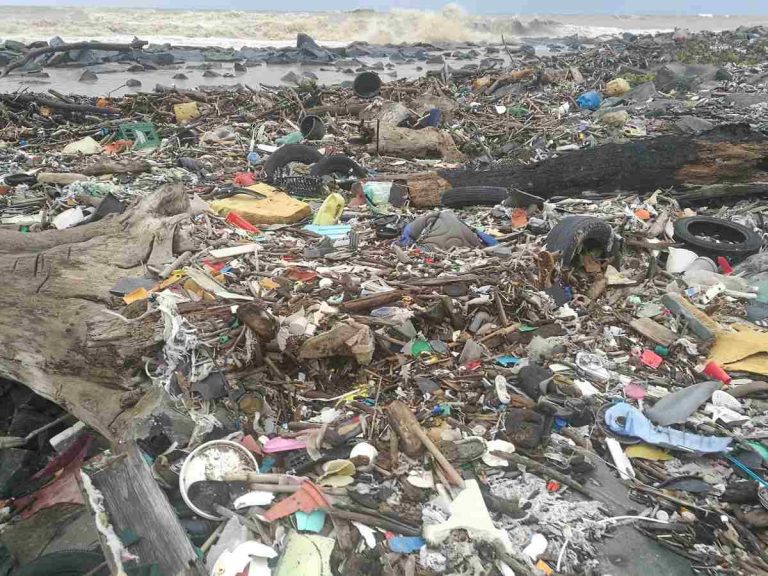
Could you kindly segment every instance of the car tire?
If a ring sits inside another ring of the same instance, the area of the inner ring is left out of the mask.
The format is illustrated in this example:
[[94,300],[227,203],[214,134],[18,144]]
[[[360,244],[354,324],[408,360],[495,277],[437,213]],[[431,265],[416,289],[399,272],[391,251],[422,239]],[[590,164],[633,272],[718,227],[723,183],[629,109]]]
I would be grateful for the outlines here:
[[299,144],[289,144],[281,147],[269,156],[264,164],[265,173],[271,179],[279,169],[293,162],[298,162],[304,164],[313,164],[318,162],[323,159],[323,155],[316,149],[310,146]]
[[[724,255],[732,264],[760,251],[762,244],[762,236],[743,225],[718,218],[703,216],[694,216],[680,219],[674,224],[674,233],[677,240],[684,243],[701,256],[715,257]],[[708,239],[702,236],[712,236],[726,241],[720,242]]]
[[352,159],[343,155],[338,154],[322,158],[310,168],[310,175],[314,177],[321,177],[338,173],[347,175],[351,174],[358,178],[364,178],[368,176],[368,172]]
[[613,232],[611,227],[601,219],[589,216],[571,216],[563,219],[554,226],[547,236],[546,247],[549,252],[560,252],[563,266],[569,267],[578,249],[588,242],[603,246],[607,255],[613,255]]

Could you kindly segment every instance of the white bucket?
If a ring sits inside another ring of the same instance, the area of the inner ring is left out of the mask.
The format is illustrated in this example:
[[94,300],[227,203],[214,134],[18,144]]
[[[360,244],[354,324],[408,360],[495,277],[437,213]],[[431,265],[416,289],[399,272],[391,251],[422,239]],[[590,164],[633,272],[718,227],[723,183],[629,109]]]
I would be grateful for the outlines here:
[[[226,475],[238,472],[258,472],[258,462],[252,453],[242,445],[228,440],[215,440],[203,444],[194,449],[185,460],[179,475],[179,485],[181,496],[188,507],[201,517],[211,520],[221,520],[221,517],[212,515],[198,508],[193,504],[188,496],[189,486],[196,481],[207,480],[223,480]],[[228,454],[236,457],[225,457]]]

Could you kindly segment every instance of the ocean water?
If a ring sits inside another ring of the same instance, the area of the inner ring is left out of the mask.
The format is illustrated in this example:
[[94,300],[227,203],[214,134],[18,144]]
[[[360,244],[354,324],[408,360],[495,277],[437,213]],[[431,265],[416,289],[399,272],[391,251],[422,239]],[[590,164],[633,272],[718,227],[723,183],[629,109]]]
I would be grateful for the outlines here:
[[[232,47],[295,46],[297,33],[307,33],[324,46],[339,47],[354,41],[365,41],[373,44],[432,43],[442,47],[478,43],[499,45],[503,37],[508,44],[528,42],[545,52],[547,41],[576,35],[586,40],[610,36],[624,32],[651,33],[682,27],[693,31],[730,29],[768,23],[768,17],[738,17],[701,15],[680,17],[638,16],[559,16],[471,15],[453,3],[437,11],[394,9],[388,12],[361,11],[300,13],[135,9],[91,7],[20,7],[0,6],[0,38],[31,42],[59,36],[66,41],[91,40],[127,42],[136,36],[155,45]],[[23,90],[43,92],[53,87],[61,92],[93,96],[120,95],[152,90],[157,83],[191,89],[213,85],[232,87],[240,83],[255,88],[278,85],[287,72],[311,71],[322,85],[334,84],[354,78],[333,66],[291,65],[249,66],[247,73],[235,74],[230,63],[223,64],[218,78],[207,78],[191,65],[182,63],[159,70],[128,74],[125,65],[94,68],[99,80],[94,83],[78,82],[83,70],[78,67],[55,67],[46,69],[47,76],[13,74],[0,80],[0,92]],[[422,76],[427,71],[443,68],[441,64],[422,63],[400,63],[382,74],[382,81]],[[447,65],[458,68],[468,62],[446,56]],[[141,86],[129,89],[124,83],[130,78],[140,80]],[[176,72],[186,73],[188,80],[172,79]],[[361,58],[366,64],[374,64],[373,59]],[[496,57],[507,59],[502,50]]]
[[440,11],[394,9],[388,12],[369,11],[296,13],[221,10],[213,11],[137,9],[93,7],[36,7],[0,6],[0,38],[24,41],[46,40],[57,35],[68,41],[87,39],[124,41],[136,36],[154,43],[170,43],[176,45],[237,47],[246,46],[280,46],[294,43],[297,32],[304,32],[327,46],[340,46],[356,40],[379,44],[425,42],[477,42],[500,43],[502,34],[508,42],[516,42],[529,38],[555,38],[574,35],[592,38],[624,32],[649,33],[683,27],[693,31],[732,29],[742,25],[768,24],[768,5],[765,17],[745,16],[625,16],[593,15],[589,16],[475,15],[468,13],[456,4],[448,4]]

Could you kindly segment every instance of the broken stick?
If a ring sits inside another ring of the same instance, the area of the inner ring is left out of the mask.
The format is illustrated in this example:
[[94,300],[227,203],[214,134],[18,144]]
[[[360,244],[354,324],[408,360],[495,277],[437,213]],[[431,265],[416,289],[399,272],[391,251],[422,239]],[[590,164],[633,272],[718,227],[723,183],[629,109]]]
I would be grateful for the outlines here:
[[442,453],[429,438],[407,405],[397,400],[389,404],[386,409],[390,420],[406,447],[406,454],[418,454],[418,450],[414,450],[414,444],[417,439],[432,455],[441,467],[449,481],[456,486],[463,488],[464,482],[461,476]]

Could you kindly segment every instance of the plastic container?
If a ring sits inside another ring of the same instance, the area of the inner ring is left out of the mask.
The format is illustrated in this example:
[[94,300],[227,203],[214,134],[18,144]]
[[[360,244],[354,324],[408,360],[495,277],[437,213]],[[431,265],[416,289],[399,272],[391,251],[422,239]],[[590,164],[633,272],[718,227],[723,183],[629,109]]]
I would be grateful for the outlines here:
[[364,182],[362,186],[363,193],[368,203],[374,206],[385,206],[389,204],[393,182],[383,181]]
[[337,223],[343,211],[345,204],[344,198],[338,193],[331,193],[324,201],[318,210],[313,221],[314,225],[326,226],[333,225]]
[[353,90],[358,97],[365,99],[373,98],[379,94],[382,82],[378,74],[371,72],[363,72],[356,77],[353,84]]
[[669,247],[669,255],[666,264],[666,271],[673,274],[682,273],[687,270],[692,263],[698,259],[698,255],[694,252],[684,249]]
[[179,487],[182,498],[189,508],[201,517],[211,520],[222,520],[222,518],[208,513],[196,507],[191,501],[188,495],[189,486],[197,481],[210,480],[223,480],[229,474],[240,472],[258,472],[258,462],[252,453],[242,445],[228,440],[215,440],[201,445],[191,452],[185,460],[179,475]]
[[321,140],[326,134],[326,128],[322,120],[317,115],[308,115],[300,122],[300,130],[303,136],[308,140]]
[[718,268],[713,260],[705,256],[701,256],[692,261],[689,266],[684,270],[687,272],[700,271],[713,272],[718,272]]

